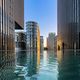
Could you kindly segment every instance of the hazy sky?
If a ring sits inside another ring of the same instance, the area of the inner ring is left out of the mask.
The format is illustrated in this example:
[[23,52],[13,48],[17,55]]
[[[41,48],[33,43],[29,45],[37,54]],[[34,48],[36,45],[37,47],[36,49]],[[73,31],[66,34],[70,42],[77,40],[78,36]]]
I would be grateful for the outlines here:
[[24,12],[25,10],[25,17],[24,15],[25,19],[25,23],[27,21],[34,21],[38,22],[38,23],[40,27],[40,31],[41,35],[45,36],[46,37],[47,36],[49,32],[56,32],[57,34],[57,0],[26,0],[24,1],[25,5],[24,8],[25,8]]

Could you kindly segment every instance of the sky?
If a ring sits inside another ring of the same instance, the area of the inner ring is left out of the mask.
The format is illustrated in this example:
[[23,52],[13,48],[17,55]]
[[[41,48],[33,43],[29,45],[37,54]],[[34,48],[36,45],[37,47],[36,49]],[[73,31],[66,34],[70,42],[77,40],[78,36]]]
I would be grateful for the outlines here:
[[41,36],[47,37],[49,33],[49,32],[53,32],[57,33],[57,0],[24,0],[24,19],[26,24],[26,21],[34,21],[38,23],[40,28],[40,32]]

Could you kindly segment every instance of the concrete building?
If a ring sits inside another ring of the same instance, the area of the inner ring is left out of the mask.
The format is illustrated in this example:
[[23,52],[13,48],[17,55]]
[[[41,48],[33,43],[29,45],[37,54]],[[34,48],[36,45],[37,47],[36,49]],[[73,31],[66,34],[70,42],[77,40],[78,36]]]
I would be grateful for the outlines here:
[[[2,68],[3,68],[1,72],[1,69],[0,70],[1,77],[0,78],[2,80],[6,80],[7,78],[7,80],[11,79],[12,80],[13,76],[14,78],[13,74],[14,76],[13,72],[15,64],[15,52],[14,54],[15,46],[15,25],[16,27],[15,21],[19,21],[15,19],[17,18],[14,19],[14,15],[16,17],[18,16],[14,14],[14,13],[18,12],[18,10],[22,8],[18,7],[14,12],[14,5],[15,3],[13,2],[18,0],[1,0],[0,1],[0,68]],[[19,3],[21,1],[19,0],[18,1],[19,1],[18,3],[16,3],[17,6]],[[22,5],[23,3],[20,5],[19,6],[25,6],[23,5]],[[21,20],[22,18],[21,16],[22,16],[23,16],[22,13],[20,17],[21,17]],[[19,12],[19,16],[20,15],[20,12]],[[6,73],[8,74],[5,74]]]
[[54,43],[55,37],[55,33],[49,33],[47,40],[47,46],[48,50],[54,50]]
[[26,50],[26,35],[24,31],[23,30],[19,30],[21,31],[15,32],[15,41],[16,45],[15,46],[15,50]]
[[24,27],[24,0],[13,0],[14,2],[14,15],[15,25],[15,29],[23,29]]
[[58,49],[80,49],[80,0],[58,0],[58,5],[57,3],[58,7],[58,30],[57,35],[58,33],[58,38],[57,45]]
[[[14,43],[15,39],[15,32],[14,32],[16,27],[21,28],[22,27],[23,29],[24,24],[23,26],[24,20],[23,21],[24,17],[23,11],[24,9],[23,10],[24,3],[23,5],[24,0],[0,0],[0,50],[14,50],[15,48],[14,49],[15,45],[15,41]],[[17,5],[17,9],[16,7]],[[18,26],[18,25],[19,25],[21,26]],[[17,1],[19,2],[16,2]]]
[[[40,52],[40,32],[39,28],[38,23],[37,23],[33,21],[30,21],[26,23],[26,31],[27,39],[26,37],[27,43],[27,50],[31,51],[32,50],[37,50],[37,53],[41,53]],[[41,54],[39,54],[39,55],[40,55]]]
[[40,36],[40,51],[43,52],[44,48],[44,41],[43,36]]
[[13,16],[14,18],[13,7],[14,7],[13,4],[13,0],[9,1],[11,0],[0,0],[0,50],[13,50],[14,48],[14,21]]

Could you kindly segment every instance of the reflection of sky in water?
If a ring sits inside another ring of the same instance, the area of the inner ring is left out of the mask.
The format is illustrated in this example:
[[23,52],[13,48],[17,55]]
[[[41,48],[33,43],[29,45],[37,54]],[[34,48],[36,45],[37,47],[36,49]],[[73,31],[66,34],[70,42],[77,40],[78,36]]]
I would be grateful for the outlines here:
[[[73,53],[75,52],[69,51],[65,51],[64,53],[59,51],[59,53],[58,51],[56,56],[53,51],[47,51],[49,52],[45,51],[44,50],[43,55],[41,55],[40,65],[38,59],[40,58],[37,58],[37,54],[36,51],[27,51],[29,52],[24,51],[20,51],[16,53],[17,57],[16,55],[16,61],[15,58],[15,54],[12,52],[0,52],[0,57],[2,56],[4,57],[0,58],[0,80],[79,80],[80,78],[80,56],[79,52]],[[5,64],[4,62],[5,60]]]
[[57,65],[56,56],[54,56],[54,52],[52,51],[46,52],[48,51],[44,51],[43,56],[42,62],[41,62],[39,75],[38,79],[41,80],[57,80],[57,72],[58,74],[57,69]]
[[47,59],[48,55],[47,57],[47,53],[48,52],[44,51],[43,58],[43,66],[46,66],[47,64]]

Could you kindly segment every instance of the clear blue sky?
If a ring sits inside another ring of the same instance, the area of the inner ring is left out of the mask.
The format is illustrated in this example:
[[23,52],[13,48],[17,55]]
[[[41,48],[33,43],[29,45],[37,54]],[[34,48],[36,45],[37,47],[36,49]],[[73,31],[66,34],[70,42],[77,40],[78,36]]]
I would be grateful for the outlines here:
[[28,21],[34,21],[38,22],[38,23],[40,27],[40,32],[42,36],[47,37],[48,33],[51,32],[56,32],[57,34],[57,0],[24,0],[24,5],[25,3],[24,9],[25,7],[24,12],[25,10],[24,14],[26,14],[24,16],[25,22]]

